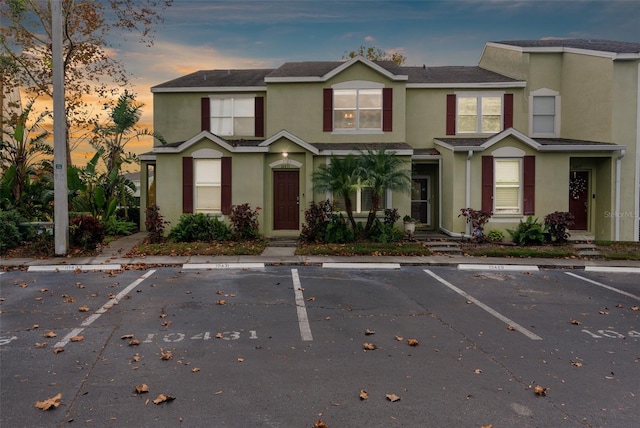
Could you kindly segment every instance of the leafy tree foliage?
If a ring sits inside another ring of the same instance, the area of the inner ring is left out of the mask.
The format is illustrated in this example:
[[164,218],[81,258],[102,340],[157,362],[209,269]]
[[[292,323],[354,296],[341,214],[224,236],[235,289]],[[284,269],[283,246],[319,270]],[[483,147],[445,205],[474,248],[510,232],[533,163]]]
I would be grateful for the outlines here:
[[399,52],[388,53],[383,50],[379,48],[374,46],[366,47],[363,44],[356,49],[345,53],[342,59],[346,59],[353,58],[357,56],[361,56],[373,61],[392,61],[399,65],[404,64],[406,60],[406,56]]
[[[155,26],[162,21],[162,11],[172,5],[172,0],[62,0],[63,20],[63,61],[65,85],[67,132],[72,128],[84,128],[90,120],[91,110],[86,95],[105,97],[114,94],[108,82],[124,87],[129,81],[123,65],[109,54],[109,36],[125,36],[129,33],[139,33],[141,42],[150,45],[153,41]],[[6,92],[16,87],[20,87],[32,96],[45,95],[52,97],[52,59],[51,0],[6,0],[0,3],[0,18],[3,28],[0,38],[0,89]],[[71,149],[67,140],[67,158],[69,162]]]

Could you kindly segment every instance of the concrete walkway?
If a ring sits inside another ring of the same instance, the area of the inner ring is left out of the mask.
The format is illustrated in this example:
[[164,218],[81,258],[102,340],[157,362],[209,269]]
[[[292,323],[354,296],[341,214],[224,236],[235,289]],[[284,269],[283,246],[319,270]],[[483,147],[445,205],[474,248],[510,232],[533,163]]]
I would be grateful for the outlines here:
[[120,238],[106,245],[97,256],[87,257],[58,257],[46,259],[23,258],[17,259],[0,258],[0,266],[6,269],[33,266],[66,265],[161,265],[206,264],[261,263],[265,265],[321,265],[329,263],[356,263],[443,266],[456,266],[461,264],[504,265],[513,265],[536,266],[540,268],[581,269],[594,266],[607,267],[623,267],[640,269],[640,261],[615,261],[580,259],[526,258],[474,257],[459,255],[405,256],[303,256],[295,255],[295,247],[267,247],[261,255],[253,256],[160,256],[128,257],[128,253],[145,239],[147,232],[139,232],[132,235]]

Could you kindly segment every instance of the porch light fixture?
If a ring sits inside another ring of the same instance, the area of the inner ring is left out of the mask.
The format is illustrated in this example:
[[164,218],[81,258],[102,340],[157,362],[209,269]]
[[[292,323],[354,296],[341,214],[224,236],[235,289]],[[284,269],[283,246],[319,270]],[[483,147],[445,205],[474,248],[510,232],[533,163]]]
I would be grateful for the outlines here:
[[283,163],[286,164],[288,164],[288,154],[287,152],[283,152],[282,155],[283,159]]

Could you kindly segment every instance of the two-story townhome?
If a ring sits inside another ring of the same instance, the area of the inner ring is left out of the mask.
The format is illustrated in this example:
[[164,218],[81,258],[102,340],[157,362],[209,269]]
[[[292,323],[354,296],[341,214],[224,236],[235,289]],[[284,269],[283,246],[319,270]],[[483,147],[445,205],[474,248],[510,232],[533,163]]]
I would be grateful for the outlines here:
[[[245,203],[261,208],[259,222],[266,236],[298,236],[309,203],[333,197],[313,191],[312,172],[331,158],[370,149],[385,149],[406,160],[413,180],[411,192],[387,191],[383,205],[419,219],[428,228],[454,235],[470,233],[460,211],[465,206],[494,213],[486,228],[505,230],[529,215],[541,218],[554,211],[571,211],[576,219],[573,229],[607,240],[638,240],[640,189],[640,43],[574,40],[487,42],[478,66],[400,66],[392,62],[375,62],[358,56],[347,61],[289,62],[276,69],[226,70],[199,71],[153,87],[154,105],[154,129],[170,143],[154,146],[152,152],[142,155],[142,205],[155,200],[165,218],[175,225],[182,213],[203,212],[225,218],[233,205]],[[366,217],[371,199],[365,188],[354,195],[356,216]],[[144,177],[154,171],[154,187],[150,189]]]

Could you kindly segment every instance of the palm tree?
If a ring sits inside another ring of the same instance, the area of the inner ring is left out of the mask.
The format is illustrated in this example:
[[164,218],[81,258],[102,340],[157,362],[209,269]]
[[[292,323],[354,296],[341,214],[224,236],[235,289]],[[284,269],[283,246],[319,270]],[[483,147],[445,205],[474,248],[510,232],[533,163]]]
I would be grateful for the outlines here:
[[365,234],[368,234],[372,227],[376,218],[376,212],[381,209],[380,204],[383,194],[387,189],[392,190],[410,191],[411,187],[411,179],[410,174],[406,166],[408,162],[401,158],[397,157],[395,152],[387,152],[383,149],[378,150],[370,150],[363,152],[360,161],[360,169],[358,174],[361,178],[363,187],[369,188],[372,193],[371,204],[365,229]]
[[354,231],[356,230],[356,223],[353,214],[353,207],[351,195],[361,187],[359,174],[360,166],[358,158],[352,154],[341,158],[335,156],[331,156],[329,164],[321,165],[312,175],[314,190],[322,192],[330,191],[335,195],[343,197],[348,218]]

